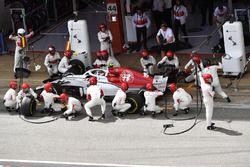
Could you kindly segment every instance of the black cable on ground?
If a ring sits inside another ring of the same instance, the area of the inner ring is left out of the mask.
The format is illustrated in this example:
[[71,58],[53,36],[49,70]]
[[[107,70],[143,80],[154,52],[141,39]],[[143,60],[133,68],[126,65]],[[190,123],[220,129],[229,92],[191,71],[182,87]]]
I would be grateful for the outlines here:
[[[163,128],[163,133],[166,135],[177,135],[182,134],[189,131],[190,130],[194,127],[197,123],[198,118],[202,110],[202,102],[201,93],[198,87],[198,86],[197,84],[196,91],[197,98],[196,101],[196,106],[197,110],[195,111],[197,111],[195,116],[194,117],[179,119],[173,119],[169,117],[168,118],[167,111],[167,96],[165,99],[165,114],[164,114],[167,119],[175,121],[179,121],[190,120],[194,119],[194,123],[188,128],[182,131],[172,133],[168,133],[166,132],[167,128],[175,127],[174,126],[174,124],[164,124],[163,126],[164,130]],[[195,66],[196,74],[196,81],[198,82],[197,66]],[[200,98],[200,103],[201,105],[199,110],[199,96]]]

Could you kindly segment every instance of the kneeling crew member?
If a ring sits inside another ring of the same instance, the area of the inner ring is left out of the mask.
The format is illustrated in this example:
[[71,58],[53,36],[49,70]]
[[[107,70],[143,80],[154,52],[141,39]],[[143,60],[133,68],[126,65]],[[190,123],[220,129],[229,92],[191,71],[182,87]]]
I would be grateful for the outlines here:
[[119,116],[123,117],[125,112],[131,107],[131,104],[125,102],[126,98],[127,97],[126,92],[128,89],[128,84],[125,82],[124,81],[121,85],[121,89],[118,90],[112,102],[112,106],[113,108],[112,113],[115,117],[117,114],[115,111],[118,111],[118,113]]
[[89,121],[94,121],[92,113],[90,109],[91,108],[97,105],[99,105],[101,106],[102,116],[98,119],[105,119],[105,117],[106,103],[104,99],[104,95],[103,91],[100,86],[97,85],[97,79],[96,77],[92,77],[89,79],[89,83],[90,85],[87,89],[87,93],[86,97],[88,102],[84,105],[85,110],[87,114],[89,117]]
[[192,96],[188,93],[182,88],[178,88],[177,90],[176,84],[173,83],[169,85],[169,88],[170,90],[173,94],[174,105],[173,105],[175,110],[175,114],[174,112],[173,116],[177,116],[178,115],[178,111],[180,110],[184,110],[186,115],[188,113],[189,113],[190,108],[188,106],[191,104],[192,100]]
[[60,99],[62,103],[62,104],[66,106],[66,110],[63,114],[63,115],[66,119],[67,121],[70,115],[73,115],[73,117],[76,117],[78,111],[79,113],[82,109],[82,105],[81,102],[77,99],[73,97],[67,97],[69,96],[65,93],[63,93],[60,95]]
[[21,89],[18,93],[17,98],[18,107],[22,106],[21,105],[22,100],[25,96],[30,95],[34,97],[36,100],[37,98],[37,94],[33,91],[32,87],[31,89],[28,83],[23,83],[21,87]]
[[156,104],[156,99],[158,96],[162,96],[163,94],[163,93],[157,90],[154,91],[154,87],[152,83],[147,83],[146,86],[147,91],[144,92],[145,101],[144,112],[143,110],[142,114],[145,115],[145,111],[149,111],[151,112],[153,117],[158,113],[161,113],[162,112],[162,108],[157,105]]
[[44,111],[48,111],[50,114],[54,111],[56,112],[60,112],[63,107],[61,104],[57,103],[55,103],[55,99],[58,99],[59,97],[60,96],[53,93],[52,92],[53,87],[52,83],[49,82],[44,85],[44,89],[42,93],[41,94],[42,97],[44,101]]
[[4,105],[6,108],[6,110],[10,112],[13,111],[17,110],[17,105],[16,94],[17,82],[13,80],[12,79],[9,83],[9,89],[5,94],[3,100]]

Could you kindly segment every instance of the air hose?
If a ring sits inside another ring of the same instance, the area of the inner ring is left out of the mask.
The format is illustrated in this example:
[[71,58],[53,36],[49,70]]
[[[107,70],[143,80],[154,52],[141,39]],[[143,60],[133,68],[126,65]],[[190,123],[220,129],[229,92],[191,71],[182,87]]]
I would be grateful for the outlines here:
[[[202,110],[202,102],[201,93],[198,87],[198,86],[197,84],[196,90],[196,94],[197,98],[196,101],[196,106],[197,110],[196,111],[196,115],[192,117],[187,118],[177,119],[170,118],[167,114],[167,97],[165,97],[165,114],[164,114],[166,118],[167,119],[175,121],[181,121],[190,120],[194,119],[194,121],[192,125],[188,128],[182,131],[177,132],[169,133],[166,132],[167,128],[170,128],[175,126],[172,124],[164,124],[163,127],[163,133],[166,135],[177,135],[182,134],[191,130],[197,123],[198,118]],[[195,65],[196,69],[196,81],[198,82],[197,68]],[[199,96],[200,98],[200,108],[199,105]]]

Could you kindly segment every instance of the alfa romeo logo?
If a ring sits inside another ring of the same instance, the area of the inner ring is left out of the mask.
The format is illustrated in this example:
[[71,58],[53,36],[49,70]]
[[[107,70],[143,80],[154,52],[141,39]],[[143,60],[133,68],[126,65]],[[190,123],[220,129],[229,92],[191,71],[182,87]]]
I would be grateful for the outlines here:
[[125,82],[132,83],[134,80],[134,76],[132,72],[128,70],[124,70],[120,75],[120,80],[121,82]]

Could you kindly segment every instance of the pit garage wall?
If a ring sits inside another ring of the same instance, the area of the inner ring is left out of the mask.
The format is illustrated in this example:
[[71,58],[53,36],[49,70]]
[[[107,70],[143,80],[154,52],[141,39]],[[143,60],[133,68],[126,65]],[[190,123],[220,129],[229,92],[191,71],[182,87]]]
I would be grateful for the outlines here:
[[5,7],[4,5],[4,1],[2,0],[0,0],[0,17],[1,15],[0,24],[0,31],[1,31],[5,34],[10,33],[8,32],[12,31],[12,28],[11,19],[9,6]]

